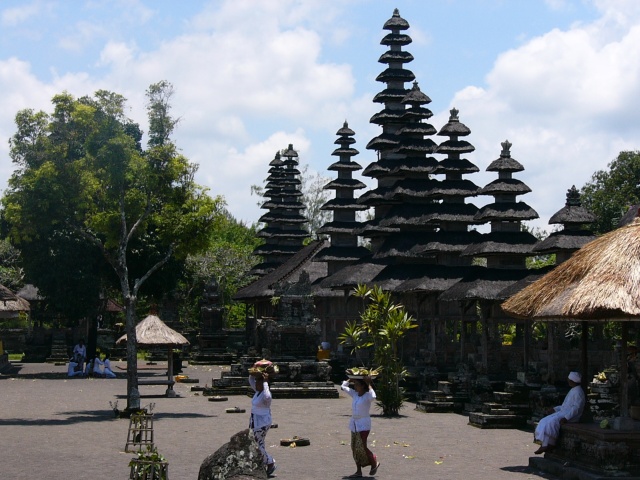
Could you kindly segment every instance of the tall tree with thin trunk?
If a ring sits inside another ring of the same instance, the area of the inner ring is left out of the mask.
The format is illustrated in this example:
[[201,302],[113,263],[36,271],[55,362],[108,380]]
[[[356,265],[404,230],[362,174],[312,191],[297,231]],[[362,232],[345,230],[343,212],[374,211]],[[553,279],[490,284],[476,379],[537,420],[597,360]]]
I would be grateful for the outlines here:
[[[4,216],[10,226],[10,238],[17,244],[57,232],[75,236],[95,246],[116,275],[126,310],[127,356],[127,409],[132,410],[140,408],[137,371],[136,324],[136,307],[140,291],[146,280],[161,269],[173,257],[182,258],[206,248],[220,200],[212,198],[193,181],[196,167],[185,158],[170,139],[176,123],[170,116],[170,104],[173,88],[168,82],[158,82],[147,89],[147,108],[149,116],[149,142],[146,150],[141,149],[141,129],[125,116],[126,99],[118,94],[102,90],[89,97],[75,98],[66,92],[53,98],[54,112],[49,115],[26,110],[18,113],[16,120],[18,130],[11,140],[11,155],[16,168],[3,199]],[[130,257],[141,254],[133,248],[144,249],[146,262],[136,262],[133,269]]]

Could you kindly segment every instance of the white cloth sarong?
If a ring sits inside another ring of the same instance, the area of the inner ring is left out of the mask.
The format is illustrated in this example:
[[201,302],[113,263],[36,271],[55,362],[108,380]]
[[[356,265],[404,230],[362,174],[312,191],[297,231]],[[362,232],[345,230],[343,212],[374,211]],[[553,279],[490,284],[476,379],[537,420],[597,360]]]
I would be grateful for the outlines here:
[[535,430],[535,439],[541,441],[543,447],[550,445],[555,445],[560,432],[560,422],[563,417],[569,422],[576,422],[580,420],[585,404],[586,398],[581,386],[579,385],[572,388],[567,395],[562,405],[554,407],[555,413],[548,415],[540,420]]

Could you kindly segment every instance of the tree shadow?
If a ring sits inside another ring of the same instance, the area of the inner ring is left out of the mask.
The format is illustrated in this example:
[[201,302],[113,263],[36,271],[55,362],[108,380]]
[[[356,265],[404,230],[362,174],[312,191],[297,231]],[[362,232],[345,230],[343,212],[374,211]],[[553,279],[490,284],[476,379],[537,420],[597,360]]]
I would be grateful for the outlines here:
[[524,474],[530,476],[528,477],[534,476],[547,479],[556,479],[553,475],[546,473],[528,465],[521,466],[513,466],[501,467],[500,469],[504,471],[515,473],[519,473]]
[[[114,421],[121,420],[116,418],[112,410],[96,410],[92,411],[78,411],[60,412],[55,415],[65,418],[43,419],[32,419],[18,418],[0,419],[0,426],[4,425],[9,426],[50,426],[71,425],[83,423],[92,423]],[[218,415],[193,413],[189,412],[181,413],[165,412],[163,413],[154,413],[154,419],[206,418],[214,418]]]
[[114,415],[112,410],[100,410],[98,411],[66,412],[57,413],[60,416],[65,416],[65,418],[30,419],[20,418],[10,418],[0,419],[0,425],[29,426],[49,426],[70,425],[82,423],[93,423],[117,420]]

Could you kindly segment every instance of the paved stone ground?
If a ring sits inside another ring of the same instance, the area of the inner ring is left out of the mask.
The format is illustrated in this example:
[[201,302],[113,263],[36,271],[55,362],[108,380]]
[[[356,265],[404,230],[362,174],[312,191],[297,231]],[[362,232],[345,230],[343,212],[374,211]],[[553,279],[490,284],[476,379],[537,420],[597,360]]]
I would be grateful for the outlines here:
[[[128,462],[134,455],[124,452],[129,424],[128,420],[115,418],[108,403],[117,401],[120,408],[126,407],[126,383],[122,362],[114,362],[119,379],[66,379],[66,367],[43,364],[14,364],[11,371],[0,376],[0,479],[30,479],[34,478],[96,480],[127,479],[129,474]],[[403,410],[400,418],[385,418],[374,415],[371,443],[382,464],[375,478],[430,479],[509,479],[516,480],[553,478],[528,467],[529,457],[536,448],[530,432],[515,430],[482,430],[467,425],[467,417],[455,414],[427,414],[418,412],[410,402]],[[342,393],[338,399],[317,400],[275,399],[272,406],[273,420],[279,427],[268,432],[267,443],[279,466],[277,473],[280,479],[339,479],[355,471],[349,447],[348,416],[350,412],[350,399]],[[169,478],[197,480],[200,463],[229,439],[231,435],[247,427],[250,397],[229,397],[229,402],[212,402],[190,390],[191,384],[175,384],[180,398],[163,398],[164,386],[141,386],[142,406],[154,402],[154,427],[156,446],[169,462]],[[208,384],[226,367],[210,366],[188,366],[183,373],[199,380],[201,385]],[[311,446],[293,448],[281,447],[279,440],[296,436],[310,438]],[[233,406],[247,409],[245,414],[227,414],[224,409]],[[140,362],[141,371],[149,367]]]

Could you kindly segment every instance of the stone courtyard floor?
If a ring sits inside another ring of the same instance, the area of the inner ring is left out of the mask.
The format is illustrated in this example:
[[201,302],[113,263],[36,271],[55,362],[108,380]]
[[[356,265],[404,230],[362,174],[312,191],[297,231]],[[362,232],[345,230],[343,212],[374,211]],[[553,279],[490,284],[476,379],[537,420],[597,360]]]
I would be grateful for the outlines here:
[[[12,369],[0,376],[0,479],[85,479],[98,480],[125,479],[129,477],[128,463],[134,454],[124,452],[130,421],[114,417],[109,402],[117,402],[120,409],[126,408],[124,362],[113,362],[118,379],[66,378],[66,367],[47,364],[24,364],[13,362]],[[407,403],[400,418],[384,418],[374,414],[370,445],[382,464],[375,478],[414,479],[536,479],[553,477],[528,467],[528,460],[537,446],[533,444],[531,432],[516,430],[483,430],[468,426],[466,416],[454,414],[427,414],[416,411],[413,404]],[[274,399],[272,407],[273,422],[279,426],[268,433],[267,444],[278,465],[277,476],[281,479],[339,479],[356,471],[349,445],[348,418],[350,414],[350,398],[341,393],[338,399]],[[141,386],[142,406],[153,403],[155,444],[169,463],[169,478],[197,480],[200,463],[235,434],[247,427],[251,402],[248,396],[230,396],[228,402],[213,402],[191,390],[192,384],[176,383],[175,388],[180,398],[165,398],[163,386]],[[182,374],[199,379],[199,385],[211,384],[212,378],[219,378],[224,366],[187,366]],[[280,446],[280,440],[294,436],[310,438],[311,446],[293,448]],[[229,414],[224,409],[235,406],[246,409],[247,413]],[[150,368],[142,361],[140,371]]]

